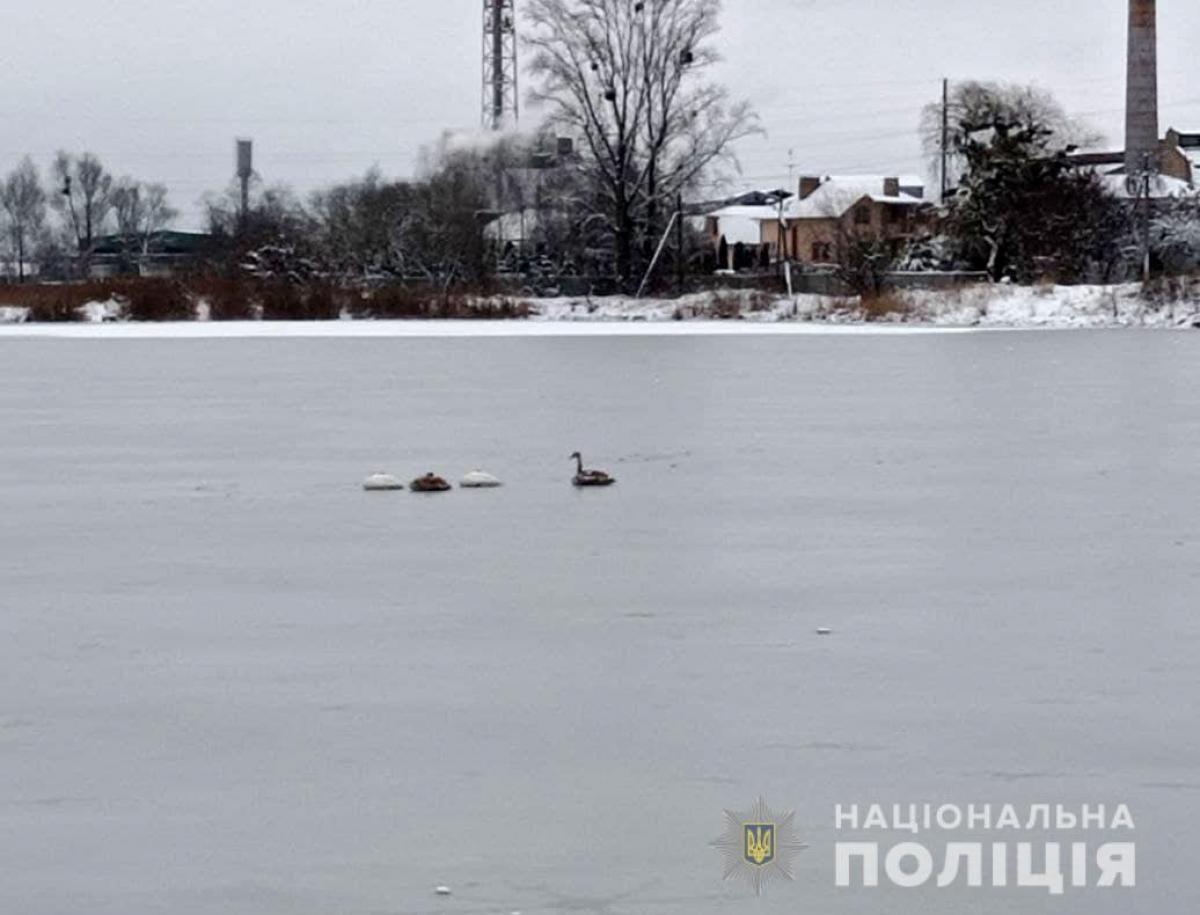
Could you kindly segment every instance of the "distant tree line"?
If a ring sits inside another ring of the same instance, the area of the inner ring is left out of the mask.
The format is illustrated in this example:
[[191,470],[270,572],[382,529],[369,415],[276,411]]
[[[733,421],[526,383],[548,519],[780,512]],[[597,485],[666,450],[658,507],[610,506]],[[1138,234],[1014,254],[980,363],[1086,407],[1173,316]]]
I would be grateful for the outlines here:
[[499,273],[529,273],[543,260],[546,273],[557,275],[605,267],[596,256],[602,232],[589,224],[587,208],[575,205],[572,157],[557,155],[554,136],[500,137],[489,143],[448,139],[425,153],[416,177],[388,180],[375,168],[359,178],[324,188],[303,201],[285,187],[256,186],[251,192],[248,212],[242,216],[240,191],[234,187],[205,201],[208,225],[222,253],[220,269],[299,282],[317,277],[348,285],[375,285],[396,281],[416,281],[441,289],[485,286]]
[[[608,278],[613,289],[633,290],[652,261],[682,197],[735,168],[734,143],[759,130],[751,108],[705,77],[719,58],[711,45],[721,10],[720,0],[658,0],[649,4],[622,0],[531,0],[526,9],[534,102],[546,115],[542,131],[531,137],[500,137],[475,149],[444,145],[433,152],[417,179],[389,182],[373,171],[360,180],[330,188],[302,204],[280,189],[260,191],[244,226],[239,220],[236,192],[209,202],[210,224],[223,239],[242,238],[255,270],[278,273],[320,271],[342,277],[420,277],[437,284],[478,283],[494,272],[517,274],[537,288],[564,276]],[[671,232],[672,256],[680,259],[695,251],[675,251],[677,237]]]
[[[416,282],[443,293],[488,290],[496,277],[517,278],[525,291],[548,291],[570,276],[606,281],[597,291],[634,289],[662,244],[670,257],[704,266],[706,241],[685,229],[683,251],[669,228],[679,202],[735,166],[733,144],[758,130],[754,112],[705,76],[717,58],[710,44],[719,24],[720,0],[529,0],[531,67],[545,124],[533,134],[447,139],[426,151],[415,176],[395,181],[375,170],[301,198],[286,187],[254,183],[245,212],[237,185],[204,198],[210,244],[195,270],[233,285],[244,278],[271,283],[361,290]],[[1200,270],[1200,204],[1194,196],[1134,201],[1113,193],[1112,180],[1075,165],[1070,152],[1098,139],[1045,92],[1027,87],[964,82],[956,87],[945,110],[948,172],[952,191],[907,250],[852,227],[836,244],[839,276],[859,294],[877,295],[895,269],[978,271],[998,281],[1112,282],[1135,277],[1147,262],[1159,275]],[[24,281],[35,264],[42,278],[81,279],[88,275],[100,239],[115,236],[130,264],[150,254],[153,238],[177,218],[164,186],[112,175],[95,155],[63,152],[44,176],[28,157],[0,181],[0,273]],[[920,129],[929,153],[942,160],[943,106],[928,106]]]
[[63,278],[85,274],[98,239],[110,233],[118,234],[131,252],[144,252],[152,235],[169,225],[177,214],[169,204],[165,186],[112,175],[94,154],[58,153],[45,179],[29,156],[0,181],[0,265],[7,264],[17,280],[24,280],[35,263],[42,274]]
[[[912,245],[901,260],[907,268],[980,270],[996,280],[1023,282],[1050,279],[1066,283],[1119,281],[1139,277],[1147,259],[1155,273],[1188,272],[1200,267],[1200,200],[1194,196],[1172,196],[1162,193],[1162,178],[1146,175],[1124,175],[1116,179],[1126,188],[1124,193],[1094,169],[1081,168],[1070,156],[1079,147],[1099,144],[1099,137],[1084,124],[1069,117],[1053,97],[1038,88],[964,82],[950,96],[946,150],[950,191],[931,234]],[[921,132],[930,160],[941,160],[942,103],[934,103],[924,110]]]

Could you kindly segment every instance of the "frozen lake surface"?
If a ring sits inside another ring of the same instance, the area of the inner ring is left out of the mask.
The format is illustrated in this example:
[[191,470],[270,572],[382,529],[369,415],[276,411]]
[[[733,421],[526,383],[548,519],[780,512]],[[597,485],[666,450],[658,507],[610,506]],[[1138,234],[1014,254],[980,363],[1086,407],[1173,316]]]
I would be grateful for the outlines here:
[[[0,749],[0,912],[24,915],[369,915],[833,913],[1175,915],[1200,909],[1194,873],[1200,803],[1200,335],[1081,332],[940,335],[564,336],[503,339],[0,339]],[[1040,890],[836,890],[832,882],[835,803],[1129,803],[1138,824],[1139,887],[1050,897]],[[758,797],[795,813],[805,842],[794,884],[772,885],[760,901],[721,877],[722,809],[747,807]],[[503,478],[505,489],[430,497],[362,493],[368,472],[461,474],[478,466]],[[620,479],[611,491],[574,492],[567,455],[576,450]]]

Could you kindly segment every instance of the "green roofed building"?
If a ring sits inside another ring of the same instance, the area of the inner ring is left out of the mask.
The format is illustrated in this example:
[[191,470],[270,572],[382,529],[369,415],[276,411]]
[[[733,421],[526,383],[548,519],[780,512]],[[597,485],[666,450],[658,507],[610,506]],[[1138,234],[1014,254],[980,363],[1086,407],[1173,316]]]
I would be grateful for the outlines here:
[[96,278],[127,275],[166,276],[202,263],[217,247],[218,239],[210,234],[162,230],[143,236],[131,234],[117,234],[100,237],[95,240],[89,264],[89,274]]

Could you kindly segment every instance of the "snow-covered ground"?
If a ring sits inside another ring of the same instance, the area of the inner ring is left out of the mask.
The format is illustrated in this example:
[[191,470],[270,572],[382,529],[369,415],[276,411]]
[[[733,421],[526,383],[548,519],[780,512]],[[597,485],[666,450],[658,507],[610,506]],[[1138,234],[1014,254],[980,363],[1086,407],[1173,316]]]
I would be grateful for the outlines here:
[[28,309],[0,304],[0,335],[199,337],[260,336],[506,336],[612,334],[689,334],[906,332],[978,328],[1022,328],[1189,327],[1200,326],[1200,297],[1165,303],[1148,299],[1137,284],[1117,286],[1020,286],[999,284],[969,286],[943,291],[917,290],[899,291],[869,309],[858,298],[811,295],[781,296],[750,290],[721,290],[668,299],[623,296],[532,299],[533,317],[524,321],[359,321],[295,322],[210,322],[203,307],[194,322],[136,324],[122,320],[122,304],[115,300],[89,303],[82,308],[80,323],[29,323]]
[[916,291],[900,293],[899,297],[913,308],[907,319],[947,326],[959,325],[1024,328],[1035,327],[1191,327],[1200,317],[1200,298],[1174,303],[1156,303],[1143,296],[1140,283],[1118,286],[1051,286],[978,285],[945,292]]
[[555,321],[650,321],[715,319],[735,314],[738,320],[759,323],[885,324],[1005,328],[1060,327],[1189,326],[1200,317],[1200,299],[1162,307],[1142,297],[1140,284],[1117,286],[1054,286],[974,285],[946,291],[913,290],[896,292],[891,300],[898,307],[891,313],[869,315],[859,299],[812,295],[770,296],[754,291],[727,291],[697,294],[674,300],[611,297],[593,300],[565,298],[536,301],[540,319]]
[[121,323],[11,323],[0,326],[0,339],[22,337],[99,338],[373,338],[669,336],[746,336],[771,334],[860,336],[881,335],[921,335],[971,332],[971,328],[940,327],[929,325],[738,321],[656,321],[611,319],[603,320],[530,320],[490,321],[444,320],[280,321]]

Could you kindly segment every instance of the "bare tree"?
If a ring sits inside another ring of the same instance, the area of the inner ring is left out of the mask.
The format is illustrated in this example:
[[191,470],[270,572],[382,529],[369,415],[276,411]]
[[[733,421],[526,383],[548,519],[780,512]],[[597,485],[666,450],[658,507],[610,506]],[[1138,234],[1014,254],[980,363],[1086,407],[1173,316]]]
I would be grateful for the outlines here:
[[757,130],[755,118],[747,103],[731,103],[726,89],[703,81],[703,74],[718,58],[707,42],[718,32],[719,0],[528,0],[527,17],[533,28],[527,42],[533,52],[531,70],[539,82],[531,100],[546,107],[550,124],[583,140],[581,163],[594,188],[594,208],[607,220],[612,234],[616,272],[621,281],[631,278],[638,242],[653,236],[662,202],[685,190],[716,162],[733,162],[732,143]]
[[[1080,119],[1070,116],[1052,94],[1036,86],[974,81],[953,84],[949,95],[947,117],[947,183],[952,187],[957,183],[966,165],[966,148],[974,132],[980,127],[1002,123],[1014,128],[1027,128],[1034,125],[1047,130],[1055,146],[1093,147],[1103,141],[1103,137]],[[943,134],[943,105],[938,101],[926,105],[921,114],[920,132],[922,147],[935,173],[940,172]]]
[[141,220],[141,192],[139,184],[131,178],[123,177],[114,183],[111,197],[117,232],[126,237],[136,236]]
[[320,271],[315,252],[314,218],[287,186],[254,187],[248,209],[243,220],[240,186],[234,181],[221,195],[207,195],[204,201],[207,212],[209,231],[216,239],[221,252],[220,262],[223,269],[236,275],[245,268],[256,275],[282,277],[299,281]]
[[75,234],[78,252],[85,256],[90,255],[97,234],[102,231],[113,204],[112,197],[113,179],[96,156],[88,152],[78,157],[59,151],[52,169],[59,185],[59,193],[52,197],[52,203],[58,211],[65,213]]
[[44,227],[46,212],[46,197],[36,167],[27,156],[7,177],[0,186],[0,207],[5,217],[5,229],[12,255],[17,263],[19,281],[24,282],[28,254],[38,241]]
[[507,272],[537,273],[539,282],[549,275],[578,272],[581,263],[589,261],[588,236],[595,235],[601,263],[611,264],[611,240],[602,233],[586,231],[594,208],[594,188],[579,166],[573,145],[564,149],[554,131],[546,126],[532,134],[499,134],[481,138],[445,136],[437,146],[423,149],[419,184],[429,183],[450,168],[478,187],[485,194],[485,212],[479,213],[488,249],[484,255]]
[[331,271],[343,279],[354,280],[384,276],[403,276],[408,266],[402,241],[416,205],[416,192],[411,184],[404,182],[387,182],[377,169],[372,168],[361,180],[335,186],[314,194],[310,204],[321,256]]
[[487,278],[488,268],[480,218],[487,205],[488,193],[479,173],[470,161],[452,160],[413,188],[412,206],[403,222],[395,225],[392,242],[407,269],[423,275],[446,291],[455,283],[468,282],[478,283]]
[[646,29],[657,39],[643,43],[642,72],[647,84],[647,108],[644,129],[647,215],[646,230],[652,242],[659,231],[659,210],[690,186],[707,169],[726,158],[735,141],[758,131],[757,119],[747,101],[732,102],[725,87],[709,83],[699,84],[691,77],[718,62],[719,56],[706,42],[717,34],[721,0],[677,0],[670,2],[645,4]]
[[178,214],[167,202],[167,188],[161,184],[143,184],[125,176],[114,184],[111,194],[111,203],[118,231],[126,245],[133,247],[140,256],[147,254],[153,236],[171,223]]

